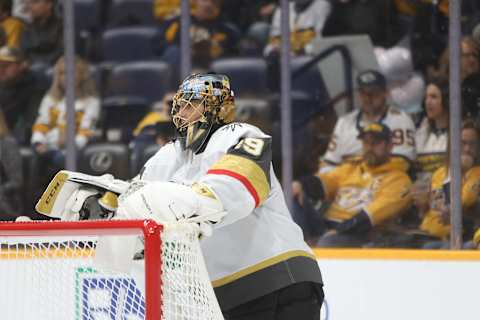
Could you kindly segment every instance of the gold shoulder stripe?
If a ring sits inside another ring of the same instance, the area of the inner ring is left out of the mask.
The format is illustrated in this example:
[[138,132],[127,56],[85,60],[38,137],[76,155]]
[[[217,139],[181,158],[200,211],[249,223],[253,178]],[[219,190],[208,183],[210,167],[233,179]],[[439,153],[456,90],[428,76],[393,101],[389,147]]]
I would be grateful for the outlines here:
[[213,165],[207,173],[210,174],[226,175],[234,178],[240,181],[247,189],[253,197],[257,206],[259,205],[267,198],[270,191],[270,186],[266,176],[261,167],[251,160],[240,156],[229,154],[225,155]]

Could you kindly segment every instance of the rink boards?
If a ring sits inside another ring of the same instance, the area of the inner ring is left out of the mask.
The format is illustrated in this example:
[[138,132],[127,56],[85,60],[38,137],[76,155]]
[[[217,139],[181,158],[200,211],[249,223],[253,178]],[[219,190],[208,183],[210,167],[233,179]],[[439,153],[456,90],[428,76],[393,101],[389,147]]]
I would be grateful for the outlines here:
[[[355,320],[456,319],[470,319],[478,317],[478,290],[480,286],[480,252],[472,251],[382,250],[324,249],[315,250],[325,283],[326,302],[323,308],[321,319],[340,320]],[[84,285],[106,277],[92,272],[88,268],[84,268],[83,257],[91,255],[86,251],[51,250],[47,253],[43,252],[17,254],[16,259],[7,250],[0,254],[0,280],[2,284],[0,304],[3,319],[43,319],[41,310],[50,304],[64,311],[58,319],[78,319],[89,319],[85,315],[86,310],[101,314],[117,303],[117,292],[104,287],[95,287]],[[93,294],[108,297],[102,305],[90,303],[90,299],[80,299],[78,292],[86,291],[86,298]],[[132,287],[132,278],[108,276],[108,281],[113,282],[120,288],[127,286]],[[133,286],[139,289],[130,290],[132,296],[127,298],[137,300],[142,300],[143,283],[138,283],[139,276]],[[143,319],[142,314],[129,314],[129,319]],[[61,271],[64,279],[60,284],[56,281]],[[35,260],[35,266],[26,264],[24,260]],[[65,259],[71,262],[65,266]],[[50,259],[38,258],[39,255]]]
[[316,249],[315,252],[324,278],[326,299],[321,318],[333,320],[405,320],[417,319],[421,320],[434,319],[442,320],[461,319],[471,319],[479,317],[478,304],[478,291],[480,287],[480,251],[429,251],[425,250],[327,249]]

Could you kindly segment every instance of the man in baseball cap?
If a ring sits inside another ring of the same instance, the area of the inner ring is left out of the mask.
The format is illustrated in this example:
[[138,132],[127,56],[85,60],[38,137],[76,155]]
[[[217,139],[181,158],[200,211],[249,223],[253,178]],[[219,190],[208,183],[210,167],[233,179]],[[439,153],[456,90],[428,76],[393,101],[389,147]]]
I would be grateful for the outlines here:
[[379,72],[375,70],[367,70],[358,74],[357,79],[357,85],[359,89],[374,89],[385,90],[387,86],[387,84],[385,76]]
[[388,103],[388,90],[387,81],[384,75],[376,70],[369,69],[360,72],[356,78],[356,87],[358,95],[358,108],[340,117],[337,121],[328,150],[323,158],[322,169],[324,172],[331,170],[332,166],[337,166],[349,160],[356,160],[363,156],[362,143],[359,139],[357,139],[363,128],[373,123],[381,123],[389,127],[392,132],[393,145],[392,154],[399,164],[406,172],[410,166],[411,161],[415,160],[415,143],[414,138],[415,126],[409,115],[404,112],[397,109]]
[[358,138],[362,140],[363,152],[363,159],[367,165],[373,167],[381,165],[389,161],[391,152],[393,145],[391,141],[391,132],[389,128],[385,125],[381,123],[372,123],[362,128],[358,136]]

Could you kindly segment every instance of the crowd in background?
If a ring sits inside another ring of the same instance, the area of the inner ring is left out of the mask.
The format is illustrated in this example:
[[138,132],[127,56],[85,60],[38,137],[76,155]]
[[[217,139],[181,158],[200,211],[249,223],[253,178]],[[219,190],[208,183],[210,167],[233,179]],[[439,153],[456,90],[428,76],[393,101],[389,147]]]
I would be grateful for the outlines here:
[[[358,70],[353,84],[356,106],[351,112],[339,111],[335,105],[349,94],[333,99],[324,94],[323,74],[293,86],[292,101],[294,152],[293,217],[302,228],[309,244],[319,246],[442,248],[447,246],[450,232],[448,150],[449,102],[448,81],[448,0],[291,0],[290,4],[291,54],[295,61],[308,61],[315,53],[315,43],[333,36],[368,35],[379,69]],[[121,178],[132,178],[155,151],[174,137],[175,132],[170,120],[171,99],[179,80],[180,58],[180,0],[74,0],[76,12],[75,109],[76,143],[80,167],[109,162],[100,156],[91,161],[89,156],[100,150],[114,155],[110,169]],[[35,201],[55,172],[65,167],[66,117],[62,0],[0,0],[0,219],[9,220],[26,213],[40,220],[40,215],[31,214]],[[230,76],[236,94],[238,119],[256,125],[274,137],[274,168],[280,173],[281,155],[279,110],[280,6],[276,0],[191,0],[192,72],[228,70],[222,62],[229,58],[237,58],[237,69],[253,69],[257,76]],[[466,248],[476,247],[480,239],[480,216],[477,201],[480,184],[480,171],[478,154],[480,91],[480,5],[474,0],[464,0],[462,10],[461,73],[463,126],[462,131],[462,204],[464,208],[464,239]]]

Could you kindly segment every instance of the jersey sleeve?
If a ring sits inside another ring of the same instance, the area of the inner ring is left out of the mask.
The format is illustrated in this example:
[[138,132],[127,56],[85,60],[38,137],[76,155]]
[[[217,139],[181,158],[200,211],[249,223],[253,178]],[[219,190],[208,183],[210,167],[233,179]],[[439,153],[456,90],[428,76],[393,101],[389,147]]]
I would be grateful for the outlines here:
[[76,143],[79,148],[83,148],[87,143],[89,139],[93,134],[100,112],[100,103],[99,98],[91,97],[85,100],[85,111],[82,116],[76,137]]
[[394,146],[392,151],[392,155],[403,158],[408,162],[416,159],[415,139],[416,131],[414,123],[410,117],[410,116],[402,112],[395,110],[389,111],[395,114],[394,120],[396,125],[391,125],[392,135],[392,142]]
[[271,138],[267,136],[261,136],[257,137],[243,137],[215,162],[210,167],[205,175],[200,178],[199,182],[206,185],[212,189],[222,203],[225,209],[228,213],[220,225],[225,225],[236,221],[250,214],[253,210],[261,205],[268,198],[271,186],[270,182],[271,158]]
[[333,165],[339,165],[342,161],[343,157],[342,148],[342,138],[344,118],[340,118],[337,122],[330,140],[327,151],[322,159],[328,164]]
[[46,143],[46,134],[52,129],[52,125],[56,124],[52,123],[54,119],[50,119],[55,116],[53,110],[55,103],[53,99],[50,96],[46,95],[42,100],[39,108],[38,115],[32,129],[31,145],[38,143]]
[[363,209],[369,216],[373,226],[378,225],[403,213],[411,206],[411,196],[410,192],[411,186],[411,182],[409,178],[405,173],[398,174],[390,174],[382,178],[376,191],[373,195],[372,201]]
[[336,195],[339,188],[339,182],[344,180],[352,171],[353,168],[351,164],[348,163],[343,165],[335,167],[334,169],[328,172],[324,173],[319,173],[317,176],[321,181],[323,189],[323,193],[325,198],[325,200],[332,201],[334,200]]

